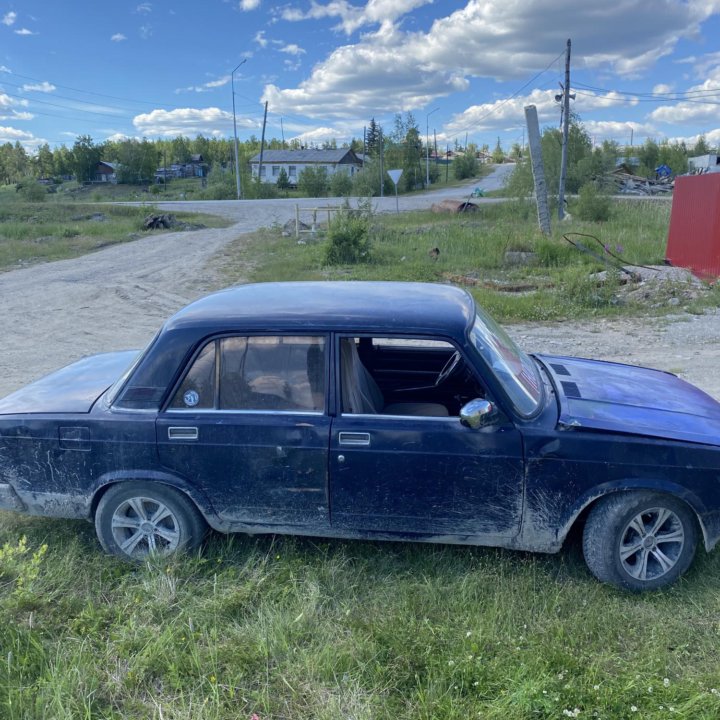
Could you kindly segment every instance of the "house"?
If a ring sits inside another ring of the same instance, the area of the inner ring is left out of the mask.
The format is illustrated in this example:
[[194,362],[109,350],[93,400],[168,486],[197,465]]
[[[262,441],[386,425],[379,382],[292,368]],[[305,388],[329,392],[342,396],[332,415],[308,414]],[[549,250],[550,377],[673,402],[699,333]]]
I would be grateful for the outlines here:
[[353,150],[346,148],[339,149],[275,150],[268,150],[263,153],[263,165],[260,170],[260,153],[256,155],[250,160],[253,178],[257,178],[260,172],[260,180],[264,183],[276,183],[282,168],[286,172],[290,185],[297,185],[298,179],[303,170],[309,167],[317,168],[324,167],[329,176],[339,172],[345,173],[352,177],[362,168],[362,163]]
[[208,174],[208,165],[201,154],[194,154],[190,156],[190,161],[183,163],[175,163],[166,167],[159,167],[154,173],[155,181],[161,183],[173,179],[190,178],[194,177],[205,178]]
[[117,171],[119,164],[113,162],[101,161],[96,164],[95,171],[93,178],[93,182],[100,183],[110,183],[117,184]]

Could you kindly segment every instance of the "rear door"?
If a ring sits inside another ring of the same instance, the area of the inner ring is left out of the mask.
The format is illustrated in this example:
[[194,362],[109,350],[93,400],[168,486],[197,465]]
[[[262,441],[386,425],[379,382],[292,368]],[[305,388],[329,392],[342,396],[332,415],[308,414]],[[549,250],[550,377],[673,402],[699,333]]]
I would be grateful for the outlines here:
[[322,336],[234,336],[213,339],[197,354],[167,407],[159,416],[156,424],[158,449],[162,464],[186,478],[205,492],[220,516],[230,523],[324,528],[329,524],[327,469],[330,420],[326,411],[328,380],[327,340]]

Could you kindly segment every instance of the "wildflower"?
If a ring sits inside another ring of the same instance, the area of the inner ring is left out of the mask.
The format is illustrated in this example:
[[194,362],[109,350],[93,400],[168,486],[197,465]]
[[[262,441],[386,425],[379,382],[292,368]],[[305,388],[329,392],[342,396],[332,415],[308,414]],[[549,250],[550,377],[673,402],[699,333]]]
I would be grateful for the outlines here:
[[630,708],[631,712],[633,712],[633,713],[638,711],[638,708],[634,705],[633,704]]
[[716,688],[712,688],[710,691],[712,694],[717,695],[719,694],[718,690]]
[[474,683],[473,681],[473,686],[475,687],[479,686],[479,681],[475,681]]
[[455,664],[454,660],[449,660],[447,664],[449,665],[447,666],[453,666]]
[[648,688],[648,693],[652,693],[653,692],[653,688],[654,687],[650,686]]
[[593,688],[596,692],[597,691],[600,689],[600,685],[597,684],[593,686]]
[[472,634],[472,632],[471,631],[467,631],[466,634],[466,638],[469,638]]
[[664,678],[663,681],[664,688],[665,687],[669,687],[670,683],[670,681],[668,678]]

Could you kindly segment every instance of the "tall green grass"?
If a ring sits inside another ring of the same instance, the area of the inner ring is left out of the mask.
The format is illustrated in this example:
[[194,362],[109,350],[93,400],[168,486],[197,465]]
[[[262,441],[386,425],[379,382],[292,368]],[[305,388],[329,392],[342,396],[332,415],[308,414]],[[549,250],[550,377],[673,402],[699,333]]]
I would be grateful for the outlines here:
[[[684,308],[696,312],[720,302],[719,291],[708,290],[699,300],[682,300],[680,306],[664,304],[678,289],[671,284],[666,287],[666,297],[657,303],[618,298],[619,275],[612,271],[608,280],[601,284],[592,274],[607,269],[607,265],[592,255],[577,249],[563,239],[563,233],[582,233],[596,236],[599,242],[586,238],[573,237],[596,255],[607,257],[605,246],[627,264],[656,265],[663,263],[669,222],[670,203],[653,201],[614,202],[610,221],[603,223],[578,222],[556,223],[552,236],[546,237],[538,231],[534,205],[528,202],[511,202],[483,205],[476,213],[451,216],[429,212],[374,216],[370,231],[371,261],[344,265],[326,264],[324,235],[303,236],[301,244],[270,229],[254,236],[225,268],[225,282],[314,279],[383,280],[450,282],[466,286],[484,307],[502,321],[547,320],[627,314],[658,314]],[[536,254],[531,265],[514,265],[506,258],[506,252],[529,251]],[[429,253],[437,247],[439,255]]]
[[554,557],[466,547],[281,538],[211,537],[202,555],[133,567],[101,555],[89,524],[25,518],[2,514],[0,540],[17,549],[19,537],[27,536],[26,551],[11,562],[0,552],[0,647],[0,716],[9,720],[35,718],[247,718],[307,720],[368,719],[562,718],[579,710],[578,717],[627,718],[716,718],[720,713],[720,672],[717,648],[720,631],[720,566],[717,554],[701,558],[685,579],[668,591],[642,596],[629,595],[593,581],[574,548]]

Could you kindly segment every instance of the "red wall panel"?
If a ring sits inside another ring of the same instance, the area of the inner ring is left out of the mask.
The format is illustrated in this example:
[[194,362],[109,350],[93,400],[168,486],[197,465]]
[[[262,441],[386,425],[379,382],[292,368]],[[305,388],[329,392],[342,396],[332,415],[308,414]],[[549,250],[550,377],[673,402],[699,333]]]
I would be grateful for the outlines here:
[[710,173],[702,175],[677,177],[675,181],[666,256],[672,265],[688,268],[701,277],[720,277],[720,173]]

